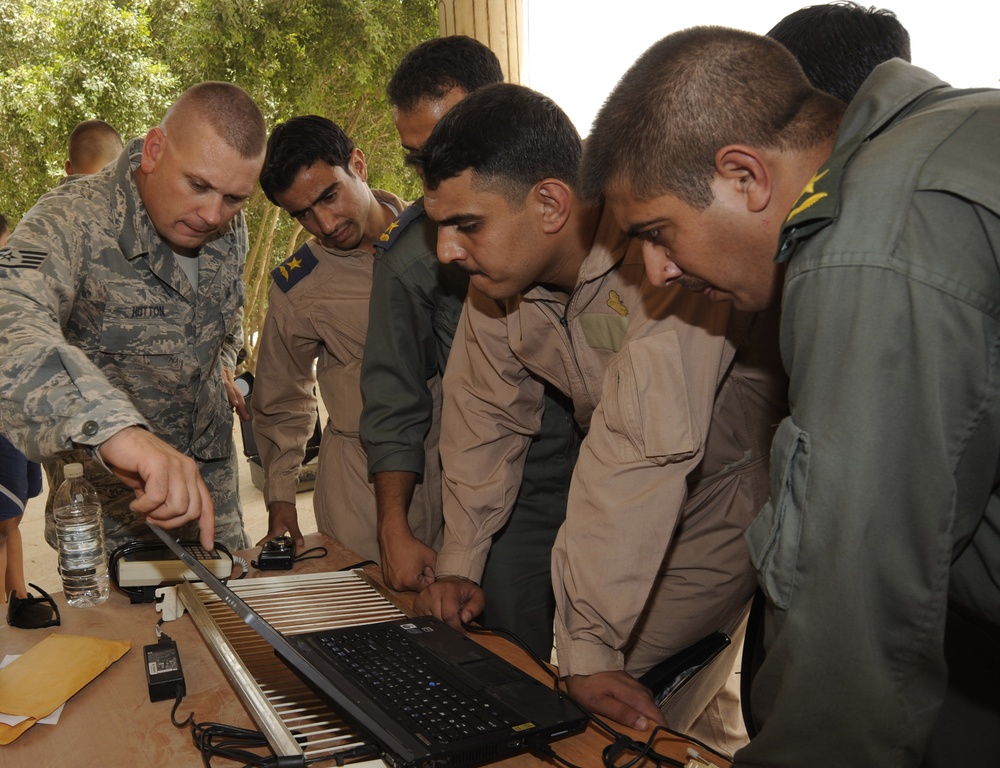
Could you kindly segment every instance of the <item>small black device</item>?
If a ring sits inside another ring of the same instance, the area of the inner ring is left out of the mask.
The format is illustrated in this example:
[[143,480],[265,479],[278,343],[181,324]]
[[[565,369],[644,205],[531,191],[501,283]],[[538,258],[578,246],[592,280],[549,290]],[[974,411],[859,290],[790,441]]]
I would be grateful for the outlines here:
[[178,650],[175,642],[161,638],[158,643],[144,646],[145,667],[150,701],[154,702],[179,698],[186,694],[186,688]]
[[266,542],[262,547],[258,560],[252,564],[260,570],[290,570],[293,566],[295,558],[295,544],[292,538],[288,536],[279,536]]
[[639,678],[639,682],[649,687],[653,694],[654,701],[658,708],[668,701],[702,669],[719,655],[731,642],[730,637],[722,632],[715,632],[686,648],[652,668]]

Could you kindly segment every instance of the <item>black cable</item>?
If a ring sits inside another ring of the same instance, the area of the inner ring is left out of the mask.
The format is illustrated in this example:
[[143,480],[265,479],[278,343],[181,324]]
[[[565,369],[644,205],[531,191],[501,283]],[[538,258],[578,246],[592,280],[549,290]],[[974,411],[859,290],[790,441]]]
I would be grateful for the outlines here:
[[504,637],[526,652],[535,663],[549,676],[553,679],[555,689],[559,690],[559,679],[557,674],[551,669],[549,664],[543,660],[515,633],[505,628],[495,626],[463,624],[463,629],[469,633],[490,634],[496,634]]
[[189,712],[188,718],[181,722],[176,721],[176,713],[184,696],[182,687],[178,684],[176,688],[175,701],[171,711],[171,721],[174,726],[178,728],[182,728],[188,725],[194,726],[194,719],[193,712]]
[[529,751],[545,759],[551,760],[571,768],[583,768],[567,760],[558,755],[548,743],[533,743],[529,745]]
[[[299,554],[293,558],[293,562],[297,562],[310,559],[321,559],[328,555],[328,550],[322,546],[318,546],[309,549]],[[310,554],[315,552],[319,554]]]
[[[311,758],[304,755],[261,755],[248,750],[256,748],[271,748],[263,732],[212,722],[196,722],[192,711],[183,722],[177,720],[176,713],[183,698],[182,688],[178,685],[175,701],[171,711],[171,723],[178,728],[190,727],[193,742],[202,757],[203,766],[210,768],[212,759],[216,757],[243,763],[243,768],[300,768],[315,763],[332,760],[340,767],[349,761],[378,756],[381,752],[375,747],[367,744]],[[306,737],[301,734],[293,734],[299,744],[306,744]]]
[[[683,768],[686,764],[665,755],[661,755],[653,749],[652,745],[659,733],[664,732],[695,743],[699,742],[664,726],[655,726],[645,742],[639,742],[623,734],[619,734],[613,743],[607,746],[602,752],[602,763],[609,768],[629,768],[648,760],[659,766],[665,765]],[[617,762],[620,757],[630,751],[634,752],[634,756],[622,764]]]
[[[220,757],[228,760],[243,761],[245,768],[298,768],[320,762],[333,760],[338,765],[344,765],[351,761],[376,756],[380,753],[372,745],[364,745],[314,757],[302,755],[260,755],[247,750],[254,748],[270,748],[262,732],[216,723],[192,723],[192,735],[196,746],[201,753],[205,766],[210,766],[212,757]],[[296,737],[300,744],[303,737]]]
[[[141,540],[125,543],[114,550],[109,557],[108,566],[109,577],[116,589],[129,596],[131,604],[155,602],[155,591],[159,585],[150,585],[138,587],[123,587],[119,582],[118,574],[119,566],[119,561],[127,555],[141,551],[164,550],[164,546],[161,542],[153,540]],[[236,560],[225,546],[216,541],[215,548],[228,557],[232,562]],[[201,546],[196,542],[181,542],[181,546]],[[166,554],[164,559],[175,559],[172,554]]]

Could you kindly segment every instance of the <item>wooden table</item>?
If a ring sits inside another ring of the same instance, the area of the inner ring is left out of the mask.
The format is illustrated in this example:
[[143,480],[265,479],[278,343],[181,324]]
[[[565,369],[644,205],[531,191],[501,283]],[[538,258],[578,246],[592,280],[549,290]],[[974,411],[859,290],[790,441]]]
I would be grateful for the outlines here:
[[[0,624],[0,655],[23,653],[53,632],[131,641],[133,649],[68,702],[57,726],[36,725],[11,744],[0,748],[0,767],[77,768],[84,766],[201,766],[201,757],[192,743],[188,729],[176,729],[169,720],[173,701],[149,702],[141,647],[157,641],[155,628],[160,615],[152,604],[131,605],[127,597],[113,589],[107,603],[95,608],[79,609],[67,607],[61,593],[55,594],[62,617],[62,626],[43,630],[21,630]],[[162,627],[178,645],[188,691],[177,712],[181,721],[192,711],[197,721],[210,721],[250,728],[256,728],[207,648],[189,615]],[[611,742],[608,736],[591,724],[585,733],[553,743],[554,749],[562,757],[579,766],[601,768],[601,751]],[[325,546],[329,552],[326,558],[299,562],[290,573],[326,572],[357,563],[360,558],[322,533],[306,536],[306,547]],[[549,682],[524,652],[501,638],[476,634],[473,638],[543,681]],[[665,734],[654,745],[659,752],[686,763],[687,742]],[[547,764],[532,755],[520,755],[495,764],[504,768],[523,768]],[[387,598],[408,613],[414,596],[384,590]],[[369,565],[364,570],[381,585],[380,569]],[[618,726],[619,730],[640,741],[646,738],[642,733]],[[276,575],[273,571],[262,573],[252,568],[248,577]],[[241,553],[248,562],[260,551],[256,549]],[[217,758],[212,765],[224,766],[234,764]],[[716,758],[719,768],[728,768],[728,763]]]

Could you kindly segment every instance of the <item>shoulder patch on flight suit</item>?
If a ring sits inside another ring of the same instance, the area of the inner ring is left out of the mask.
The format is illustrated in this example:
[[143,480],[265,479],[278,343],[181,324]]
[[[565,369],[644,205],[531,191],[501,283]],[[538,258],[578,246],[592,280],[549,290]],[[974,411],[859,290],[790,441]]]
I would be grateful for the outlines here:
[[795,205],[787,217],[785,224],[789,223],[795,218],[801,215],[806,211],[827,198],[830,193],[819,184],[829,173],[831,169],[827,168],[813,176],[803,189]]
[[839,216],[840,192],[845,165],[862,144],[860,135],[838,149],[828,159],[826,163],[806,184],[783,224],[779,240],[779,247],[775,259],[776,263],[785,263],[790,259],[799,244],[830,224]]
[[426,215],[423,207],[420,203],[416,203],[406,208],[387,228],[380,236],[376,246],[379,250],[388,251],[407,227],[413,222],[418,220]]
[[287,292],[312,271],[317,266],[318,261],[308,244],[305,244],[278,266],[271,271],[272,278],[282,292]]

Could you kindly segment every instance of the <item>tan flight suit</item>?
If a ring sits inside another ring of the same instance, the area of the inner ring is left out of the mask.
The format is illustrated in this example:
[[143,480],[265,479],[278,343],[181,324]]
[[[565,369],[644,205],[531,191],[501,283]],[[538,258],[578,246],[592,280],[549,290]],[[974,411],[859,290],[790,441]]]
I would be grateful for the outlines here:
[[[740,622],[756,582],[742,534],[767,498],[769,444],[773,428],[785,411],[785,382],[776,353],[776,337],[761,317],[747,315],[676,286],[665,289],[648,284],[638,242],[631,245],[606,213],[571,297],[538,286],[502,304],[471,290],[446,373],[441,449],[445,478],[446,537],[436,570],[478,579],[493,534],[504,524],[516,492],[527,441],[538,430],[540,386],[528,377],[530,371],[550,381],[573,399],[577,421],[588,431],[575,472],[566,520],[553,553],[553,583],[557,602],[556,643],[562,676],[625,668],[637,675],[714,630],[733,631]],[[702,692],[675,724],[685,728],[705,707],[726,678],[725,669],[712,690]],[[725,718],[739,720],[738,712],[729,711]]]
[[[264,493],[267,502],[284,501],[294,503],[299,471],[307,443],[314,430],[316,401],[312,389],[317,382],[329,417],[323,431],[313,501],[318,527],[365,558],[379,561],[374,487],[368,474],[366,453],[359,437],[359,422],[362,406],[360,371],[368,325],[370,293],[374,255],[363,249],[346,252],[326,249],[313,239],[273,271],[275,281],[270,291],[268,313],[262,333],[252,401],[254,434],[266,477]],[[441,526],[438,467],[427,466],[410,508],[409,521],[414,535],[432,547],[440,544]],[[405,205],[390,193],[374,191],[377,198],[399,212]],[[436,456],[436,450],[427,450],[427,456]]]

